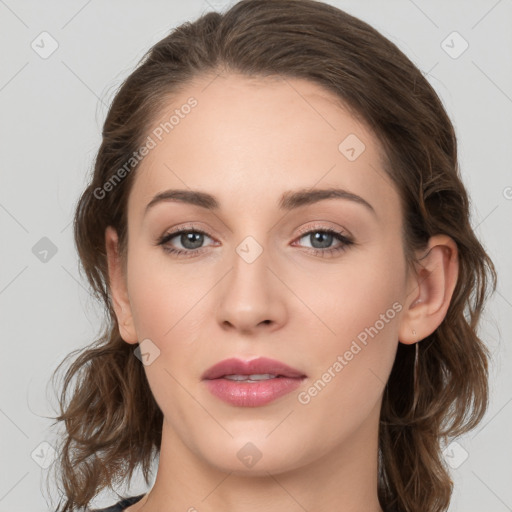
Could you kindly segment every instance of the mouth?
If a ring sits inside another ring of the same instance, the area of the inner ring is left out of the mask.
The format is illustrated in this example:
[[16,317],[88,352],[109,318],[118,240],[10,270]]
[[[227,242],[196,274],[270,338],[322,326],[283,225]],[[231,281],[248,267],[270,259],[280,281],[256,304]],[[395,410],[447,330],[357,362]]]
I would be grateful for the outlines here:
[[301,385],[303,381],[307,376],[302,372],[279,361],[266,358],[260,358],[247,361],[236,358],[231,358],[220,362],[208,369],[201,377],[212,394],[225,402],[235,406],[244,407],[253,407],[265,405],[289,393]]
[[245,375],[237,374],[232,375],[224,375],[222,378],[239,382],[244,382],[253,383],[261,381],[266,380],[277,378],[282,378],[282,375],[262,374]]
[[262,357],[247,361],[237,358],[232,358],[221,361],[208,369],[201,375],[202,380],[211,380],[221,378],[229,377],[233,380],[252,380],[257,381],[280,377],[293,378],[298,378],[307,377],[304,373],[279,361],[272,359]]

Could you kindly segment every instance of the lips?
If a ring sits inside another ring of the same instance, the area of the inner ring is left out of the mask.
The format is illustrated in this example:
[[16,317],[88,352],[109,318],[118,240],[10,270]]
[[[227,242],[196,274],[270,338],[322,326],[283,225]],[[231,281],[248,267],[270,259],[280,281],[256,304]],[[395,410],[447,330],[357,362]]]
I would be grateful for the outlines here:
[[212,380],[222,378],[229,375],[247,375],[245,376],[267,374],[274,375],[278,377],[297,378],[307,377],[304,373],[279,361],[262,357],[248,361],[246,361],[236,358],[232,358],[221,361],[208,369],[202,376],[202,380]]
[[247,361],[235,358],[231,358],[220,362],[208,369],[202,376],[202,380],[212,395],[232,406],[241,407],[253,407],[264,406],[290,393],[300,387],[307,376],[300,371],[281,362],[266,358],[260,358]]

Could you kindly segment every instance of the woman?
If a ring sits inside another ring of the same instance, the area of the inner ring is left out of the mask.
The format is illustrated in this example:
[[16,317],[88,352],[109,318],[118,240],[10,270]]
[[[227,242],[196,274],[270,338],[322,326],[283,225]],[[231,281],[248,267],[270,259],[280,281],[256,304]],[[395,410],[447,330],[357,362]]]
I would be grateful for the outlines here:
[[92,180],[80,198],[75,215],[75,237],[80,258],[91,285],[104,302],[109,323],[103,336],[76,358],[66,375],[58,420],[67,424],[58,461],[65,501],[57,510],[64,512],[90,503],[100,490],[130,478],[139,463],[148,484],[151,461],[159,455],[157,478],[150,492],[120,501],[113,509],[132,512],[274,510],[443,511],[448,508],[453,486],[441,451],[451,439],[475,427],[486,411],[488,351],[476,333],[488,286],[497,284],[494,266],[473,232],[469,221],[468,196],[458,173],[456,134],[440,100],[422,74],[396,46],[365,23],[329,5],[308,0],[242,0],[224,14],[210,13],[181,26],[153,47],[117,93],[106,120]]

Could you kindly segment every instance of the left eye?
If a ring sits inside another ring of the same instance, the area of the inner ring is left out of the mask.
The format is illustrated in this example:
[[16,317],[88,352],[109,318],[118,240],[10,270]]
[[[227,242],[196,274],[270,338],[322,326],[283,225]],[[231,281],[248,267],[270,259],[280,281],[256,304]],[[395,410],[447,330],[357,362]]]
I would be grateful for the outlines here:
[[[333,241],[333,240],[337,239],[341,242],[347,243],[345,242],[349,241],[342,235],[332,230],[312,230],[301,236],[299,239],[305,238],[310,240],[312,244],[312,248],[315,249],[329,249]],[[319,244],[317,245],[313,245],[314,244]]]

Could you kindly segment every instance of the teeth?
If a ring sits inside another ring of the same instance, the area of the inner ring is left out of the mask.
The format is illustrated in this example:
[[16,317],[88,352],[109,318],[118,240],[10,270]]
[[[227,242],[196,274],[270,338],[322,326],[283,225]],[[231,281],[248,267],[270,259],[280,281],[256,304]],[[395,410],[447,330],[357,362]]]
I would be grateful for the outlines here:
[[250,375],[227,375],[222,378],[224,378],[229,380],[240,381],[256,382],[256,381],[272,379],[277,377],[277,375],[269,374],[254,374]]

